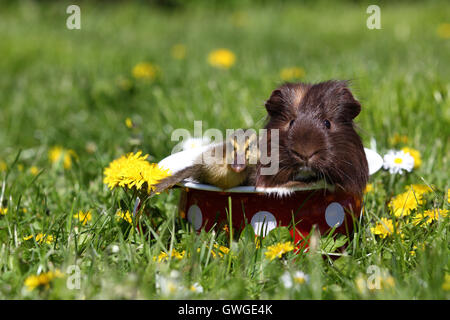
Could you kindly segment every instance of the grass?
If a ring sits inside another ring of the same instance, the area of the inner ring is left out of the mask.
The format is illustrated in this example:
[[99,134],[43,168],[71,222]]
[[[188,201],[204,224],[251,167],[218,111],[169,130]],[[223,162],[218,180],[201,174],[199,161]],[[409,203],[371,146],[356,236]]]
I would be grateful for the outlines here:
[[[411,216],[430,208],[448,208],[448,147],[450,132],[450,67],[448,63],[449,41],[437,35],[439,24],[449,22],[450,5],[443,1],[381,5],[382,30],[367,30],[366,4],[341,4],[244,6],[233,9],[208,9],[196,6],[172,11],[132,3],[96,4],[82,2],[82,30],[66,29],[66,3],[28,2],[2,3],[0,13],[0,74],[0,158],[1,206],[9,211],[0,217],[0,299],[157,299],[161,298],[258,299],[449,299],[449,218],[443,218],[429,225],[414,225],[410,217],[399,219],[399,231],[383,239],[369,231],[382,217],[393,218],[387,203],[411,183],[432,184],[435,190],[426,194],[426,201]],[[393,175],[383,170],[370,178],[375,189],[365,196],[364,214],[352,239],[348,239],[346,254],[336,259],[325,258],[320,252],[337,253],[323,238],[317,252],[295,255],[290,252],[281,259],[268,260],[264,254],[268,245],[286,240],[282,229],[264,240],[260,248],[256,248],[252,231],[234,232],[233,242],[225,231],[195,233],[178,214],[177,203],[179,192],[175,190],[150,199],[150,214],[141,221],[144,232],[137,232],[126,221],[115,218],[116,209],[133,211],[134,197],[120,190],[110,191],[103,183],[103,170],[112,160],[128,152],[142,150],[155,162],[167,156],[176,143],[169,140],[175,128],[193,130],[193,120],[203,120],[203,129],[214,128],[263,127],[265,115],[263,102],[281,81],[280,70],[294,66],[303,68],[306,74],[301,81],[316,82],[332,78],[352,80],[352,88],[364,108],[357,119],[365,146],[375,146],[381,154],[404,145],[420,150],[423,164],[408,175]],[[225,71],[207,64],[209,51],[226,47],[236,55],[236,63]],[[51,280],[49,285],[29,290],[24,281],[30,276],[60,269],[66,275]],[[150,81],[132,77],[133,67],[144,60],[158,67],[158,76]],[[62,161],[51,163],[48,152],[58,145],[74,151],[71,167],[65,169]],[[285,289],[281,275],[301,270],[309,276],[307,282]],[[363,285],[373,280],[373,270],[381,270],[381,289],[369,290]],[[182,44],[188,49],[183,60],[174,59],[170,53],[174,44]],[[67,283],[77,284],[71,274],[65,272],[75,265],[80,275],[80,289],[70,289]],[[92,219],[84,225],[73,216],[80,211],[92,211]],[[168,252],[185,252],[183,259],[172,256],[165,261],[157,261],[161,251]],[[51,235],[50,243],[22,239],[39,233]],[[408,137],[404,144],[391,141],[396,134]],[[220,255],[215,243],[231,249],[229,253]],[[124,125],[127,117],[134,123],[132,129]],[[204,290],[189,290],[197,282]]]

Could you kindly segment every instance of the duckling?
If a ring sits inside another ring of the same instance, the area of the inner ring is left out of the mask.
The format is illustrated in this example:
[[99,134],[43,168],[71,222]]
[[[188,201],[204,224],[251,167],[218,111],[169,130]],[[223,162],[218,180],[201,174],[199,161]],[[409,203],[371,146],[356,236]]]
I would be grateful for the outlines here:
[[241,185],[247,182],[250,178],[254,176],[258,155],[256,148],[256,133],[250,129],[245,130],[239,129],[225,141],[218,144],[212,145],[200,154],[193,164],[176,172],[172,175],[162,180],[156,186],[156,192],[160,192],[175,185],[185,179],[191,179],[201,183],[213,185],[223,189],[227,189]]

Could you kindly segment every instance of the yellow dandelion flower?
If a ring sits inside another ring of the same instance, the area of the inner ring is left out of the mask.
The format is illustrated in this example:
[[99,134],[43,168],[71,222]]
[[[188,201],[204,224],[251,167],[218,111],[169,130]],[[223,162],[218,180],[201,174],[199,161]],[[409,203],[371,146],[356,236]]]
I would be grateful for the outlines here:
[[292,242],[289,241],[284,243],[279,243],[268,247],[266,252],[265,253],[266,258],[272,260],[276,258],[280,258],[286,253],[294,250],[294,246]]
[[44,234],[42,233],[38,233],[35,238],[33,235],[31,235],[23,237],[23,240],[27,241],[34,238],[37,243],[42,244],[44,241],[46,244],[50,244],[54,241],[54,237],[51,235]]
[[50,271],[46,273],[42,273],[38,275],[32,275],[28,276],[25,280],[24,283],[28,290],[31,291],[36,288],[39,287],[43,287],[47,289],[50,287],[50,282],[55,278],[59,278],[63,277],[63,274],[58,270],[53,271],[55,272]]
[[187,50],[185,45],[181,44],[175,44],[171,49],[171,55],[174,59],[181,60],[185,58]]
[[0,215],[6,215],[8,212],[8,208],[0,208]]
[[34,166],[31,166],[29,170],[32,175],[36,176],[39,172],[40,171],[38,167]]
[[432,187],[422,184],[412,184],[410,185],[405,187],[405,190],[410,191],[412,190],[416,195],[422,195],[426,193],[431,192],[433,191]]
[[422,162],[421,155],[419,151],[415,149],[407,147],[405,147],[401,149],[404,153],[408,153],[413,157],[414,161],[414,169],[416,169],[421,166]]
[[64,149],[63,147],[59,146],[55,146],[49,150],[48,156],[51,163],[53,164],[57,164],[61,162],[62,160],[63,164],[63,165],[66,170],[70,169],[72,165],[72,159],[78,158],[76,154],[73,150],[69,149]]
[[291,81],[291,80],[303,78],[306,74],[304,69],[299,67],[291,67],[289,68],[283,68],[280,72],[280,78],[285,81]]
[[231,51],[227,49],[219,49],[212,51],[208,56],[208,61],[211,66],[219,68],[227,69],[231,67],[235,62],[236,58],[235,54]]
[[444,280],[443,284],[442,285],[442,289],[445,291],[450,291],[450,274],[446,274]]
[[133,123],[131,119],[132,118],[127,117],[129,118],[126,118],[125,123],[126,127],[131,129],[133,127]]
[[73,217],[78,219],[83,225],[85,225],[90,221],[92,220],[92,216],[91,211],[84,212],[80,211],[79,212],[73,215]]
[[394,225],[391,219],[383,218],[380,219],[382,220],[375,225],[375,226],[370,229],[372,233],[372,234],[380,236],[383,239],[393,234],[394,230]]
[[435,221],[440,220],[438,219],[448,217],[448,209],[437,209],[437,208],[433,210],[427,210],[422,213],[417,214],[413,219],[412,221],[414,225],[417,225],[421,223],[424,225],[428,225]]
[[105,176],[103,182],[111,189],[118,186],[126,188],[135,188],[140,191],[145,183],[149,194],[155,189],[154,185],[162,179],[170,175],[169,170],[163,169],[154,163],[149,163],[146,159],[148,155],[141,156],[142,152],[140,151],[135,154],[130,153],[111,162],[109,165],[104,171]]
[[134,66],[132,70],[132,75],[137,79],[149,79],[147,80],[155,79],[159,70],[157,66],[147,62],[141,62]]
[[424,201],[422,198],[422,194],[417,194],[411,191],[407,191],[398,195],[391,200],[388,205],[391,211],[396,217],[400,217],[410,215],[413,210],[417,209],[418,205],[422,205]]
[[117,221],[124,220],[130,224],[132,224],[132,218],[131,213],[127,210],[125,213],[120,210],[116,213]]
[[365,188],[364,193],[368,193],[373,191],[374,189],[373,185],[374,184],[370,183],[368,184],[367,184]]
[[396,145],[400,143],[405,144],[407,144],[409,140],[409,138],[405,135],[401,135],[397,133],[395,133],[390,139],[389,137],[389,141],[392,145]]
[[41,244],[44,242],[47,244],[49,244],[53,242],[54,241],[54,237],[51,235],[44,234],[42,233],[38,233],[35,238],[35,241]]
[[443,23],[439,25],[436,31],[438,36],[443,39],[450,39],[450,23]]
[[0,172],[6,171],[7,170],[7,166],[6,162],[5,162],[1,160],[0,161]]
[[[173,249],[171,255],[171,257],[173,257],[176,259],[180,260],[184,258],[185,254],[185,250],[178,252],[177,250]],[[163,251],[162,250],[158,256],[159,257],[154,257],[153,260],[155,261],[157,260],[158,262],[167,261],[169,257],[169,255],[165,252]]]

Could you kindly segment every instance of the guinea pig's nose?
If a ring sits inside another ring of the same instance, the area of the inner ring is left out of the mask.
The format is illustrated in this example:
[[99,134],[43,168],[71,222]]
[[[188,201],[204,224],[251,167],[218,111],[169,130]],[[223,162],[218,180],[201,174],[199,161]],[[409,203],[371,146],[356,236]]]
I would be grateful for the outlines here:
[[293,154],[295,158],[296,158],[298,159],[296,160],[305,165],[308,165],[308,163],[314,155],[316,153],[315,151],[303,150],[299,150],[291,149],[291,151]]

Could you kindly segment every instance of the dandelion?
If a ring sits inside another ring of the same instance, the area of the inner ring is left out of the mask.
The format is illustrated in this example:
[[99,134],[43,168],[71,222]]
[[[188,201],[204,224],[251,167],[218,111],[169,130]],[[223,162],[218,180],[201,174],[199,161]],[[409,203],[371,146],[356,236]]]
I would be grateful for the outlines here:
[[29,170],[32,175],[36,176],[39,172],[39,168],[35,166],[31,166]]
[[385,170],[389,170],[390,174],[403,174],[403,171],[411,172],[414,166],[414,158],[410,154],[403,151],[398,151],[390,150],[384,157],[384,162],[383,166]]
[[[180,260],[184,258],[185,254],[185,250],[178,252],[177,250],[173,249],[171,252],[171,257],[173,257],[178,260]],[[166,252],[163,251],[162,250],[158,256],[159,257],[154,257],[153,260],[156,261],[160,262],[168,260],[169,256]]]
[[[43,233],[38,233],[34,238],[37,243],[42,244],[43,242],[47,244],[51,244],[54,240],[54,238],[52,235],[48,235]],[[28,235],[30,236],[23,237],[23,240],[27,241],[33,238],[33,235]]]
[[78,219],[83,225],[86,225],[90,220],[91,222],[92,216],[91,211],[88,211],[85,213],[81,211],[77,212],[79,213],[74,214],[74,216],[73,217]]
[[219,49],[212,51],[208,56],[208,61],[211,66],[219,68],[226,69],[230,68],[235,62],[236,58],[234,53],[231,51],[227,49]]
[[421,155],[419,151],[415,149],[407,147],[405,147],[401,149],[403,152],[409,154],[414,160],[414,169],[416,169],[420,167],[422,163]]
[[405,190],[411,190],[417,195],[422,195],[429,192],[432,192],[433,190],[431,187],[423,184],[412,184],[410,185],[405,187]]
[[219,244],[214,244],[213,247],[217,249],[218,249],[218,253],[221,258],[223,255],[224,254],[228,254],[230,250],[228,247],[222,246],[217,245]]
[[8,208],[1,208],[0,206],[0,215],[6,215],[8,212]]
[[400,143],[405,144],[407,144],[409,140],[409,138],[405,135],[401,135],[397,133],[395,133],[389,140],[389,141],[392,145],[396,145]]
[[371,192],[375,189],[374,188],[372,183],[370,183],[366,185],[364,192],[366,194]]
[[445,291],[450,291],[450,274],[446,274],[444,280],[443,284],[442,285],[442,289]]
[[131,119],[131,117],[130,119],[129,117],[125,119],[125,124],[127,128],[131,129],[133,127],[133,123]]
[[117,221],[124,220],[130,224],[132,224],[132,217],[129,211],[127,210],[125,213],[120,210],[116,212]]
[[291,67],[289,68],[283,68],[280,72],[280,78],[285,81],[290,81],[295,79],[299,79],[304,77],[306,73],[305,72],[303,68],[297,67]]
[[43,287],[47,289],[50,287],[50,284],[52,280],[56,278],[60,278],[64,276],[59,270],[54,270],[56,271],[50,271],[46,273],[42,273],[38,275],[31,275],[26,278],[24,282],[25,286],[27,287],[28,291],[31,291],[38,287]]
[[141,156],[142,152],[140,151],[135,154],[130,153],[111,162],[107,168],[103,171],[105,176],[103,182],[111,189],[118,186],[128,188],[135,188],[140,191],[145,184],[147,187],[147,191],[149,194],[155,189],[154,185],[162,179],[170,175],[170,171],[159,167],[158,164],[153,163],[149,163],[146,159],[148,155]]
[[55,165],[56,164],[60,163],[62,160],[64,168],[64,169],[68,170],[71,168],[72,164],[72,159],[76,158],[77,156],[75,152],[73,150],[69,149],[64,149],[63,147],[59,146],[55,146],[49,150],[48,156],[51,163]]
[[147,62],[141,62],[134,66],[132,70],[132,75],[137,79],[142,79],[151,80],[156,78],[159,69],[157,66]]
[[370,229],[372,233],[372,234],[377,235],[382,239],[386,238],[388,236],[392,235],[394,231],[394,225],[391,219],[383,218],[380,219],[382,220],[375,225],[375,226]]
[[418,205],[422,205],[424,201],[422,198],[422,194],[416,194],[411,191],[407,191],[398,195],[391,200],[388,205],[391,210],[396,217],[400,217],[410,215],[413,210],[417,209]]
[[289,242],[282,243],[278,243],[274,245],[268,247],[266,252],[265,253],[266,258],[272,260],[276,258],[280,258],[286,253],[294,250],[294,246],[293,246],[292,242],[288,241]]
[[427,210],[422,213],[417,214],[413,219],[412,221],[414,225],[418,225],[422,223],[424,225],[428,225],[435,221],[439,220],[441,218],[448,217],[448,209],[437,209]]
[[450,23],[443,23],[439,25],[436,31],[438,36],[443,39],[450,39]]
[[171,49],[171,55],[174,59],[181,60],[185,58],[187,50],[185,45],[181,44],[175,44]]
[[5,162],[1,160],[0,161],[0,172],[6,171],[7,170],[7,166],[6,162]]

